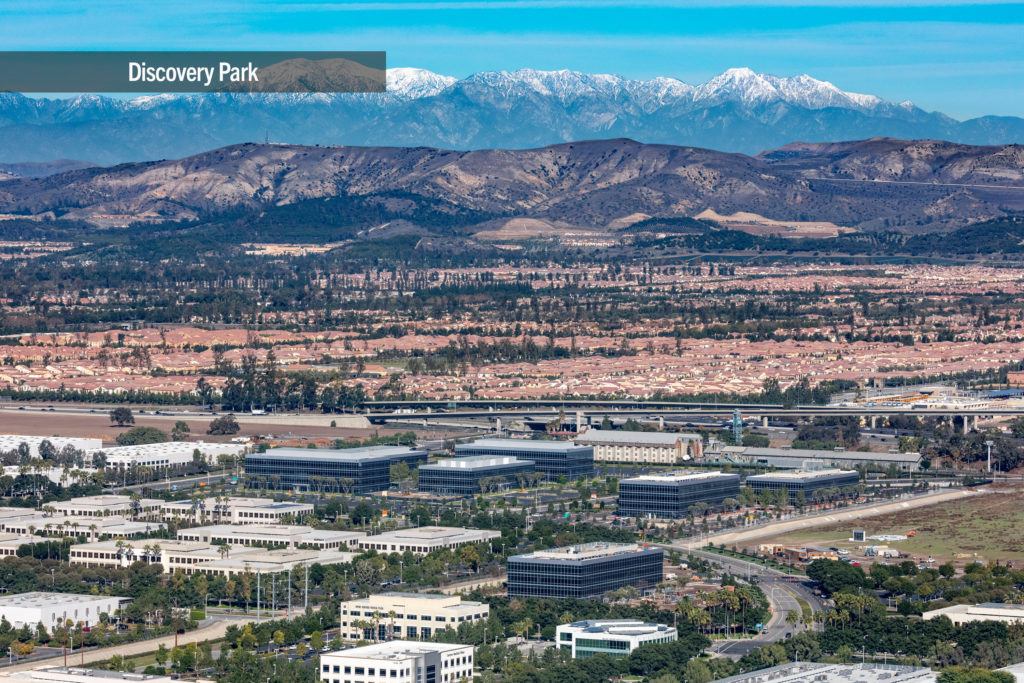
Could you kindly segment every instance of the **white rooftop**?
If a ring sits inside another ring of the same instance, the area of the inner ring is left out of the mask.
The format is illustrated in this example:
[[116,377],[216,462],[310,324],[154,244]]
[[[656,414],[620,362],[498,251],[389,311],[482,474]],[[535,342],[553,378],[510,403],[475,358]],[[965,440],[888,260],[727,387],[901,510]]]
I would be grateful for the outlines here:
[[105,603],[112,599],[129,601],[130,598],[114,596],[64,593],[36,591],[10,595],[0,596],[0,609],[16,607],[21,608],[39,608],[52,606],[56,603],[73,602],[80,604],[99,602]]
[[698,441],[702,439],[701,435],[690,433],[660,432],[630,431],[617,430],[589,429],[575,437],[577,442],[585,444],[596,443],[647,444],[669,446],[674,446],[679,440],[688,441]]
[[467,645],[439,643],[394,640],[394,641],[379,643],[351,649],[328,653],[331,657],[359,658],[398,661],[420,656],[425,654],[451,651],[466,648]]
[[739,477],[735,474],[724,473],[720,471],[709,471],[707,472],[679,472],[659,474],[647,474],[621,480],[624,482],[682,483],[709,480],[725,477]]
[[582,561],[597,558],[625,554],[643,552],[650,549],[636,544],[600,542],[594,542],[577,545],[540,550],[530,553],[513,557],[512,559],[519,558],[546,559],[569,561]]
[[532,464],[533,461],[527,459],[521,460],[513,456],[500,456],[482,455],[459,458],[445,459],[423,466],[419,469],[428,468],[461,469],[483,469],[496,466],[522,464]]

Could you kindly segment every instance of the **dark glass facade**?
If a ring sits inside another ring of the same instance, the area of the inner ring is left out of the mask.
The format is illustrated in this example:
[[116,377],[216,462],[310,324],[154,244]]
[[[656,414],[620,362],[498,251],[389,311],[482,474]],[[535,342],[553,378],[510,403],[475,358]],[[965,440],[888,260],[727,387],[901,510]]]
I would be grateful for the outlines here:
[[571,442],[551,441],[535,441],[516,439],[482,439],[472,443],[455,445],[455,457],[481,456],[485,455],[498,456],[511,456],[521,459],[533,461],[537,472],[541,472],[552,478],[563,476],[570,481],[583,477],[594,477],[594,450],[592,446],[579,446]]
[[[454,466],[465,461],[475,461],[477,458],[462,458],[423,465],[419,469],[418,487],[420,491],[454,495],[469,496],[482,493],[484,488],[498,490],[516,486],[518,482],[515,475],[535,472],[535,465],[533,461],[508,458],[484,457],[479,459],[479,463],[467,462],[465,467]],[[500,478],[505,481],[501,482],[494,481]]]
[[[508,561],[508,595],[529,597],[578,598],[599,597],[610,591],[630,584],[642,590],[654,588],[662,579],[663,551],[659,548],[637,548],[594,557],[550,557],[544,552],[510,557]],[[585,550],[588,546],[579,546]]]
[[783,474],[772,474],[754,475],[747,478],[745,483],[756,492],[766,489],[774,490],[786,488],[789,492],[792,501],[799,491],[803,491],[806,499],[810,500],[814,492],[820,489],[831,488],[843,488],[855,485],[860,482],[859,474],[855,471],[823,471],[812,476],[800,477],[788,477]]
[[245,472],[250,481],[256,476],[260,485],[281,490],[305,491],[310,490],[345,491],[359,493],[387,490],[390,486],[390,466],[405,461],[411,468],[427,461],[427,452],[399,447],[383,446],[354,449],[303,449],[291,448],[271,449],[263,453],[247,454],[245,458]]
[[696,503],[703,502],[713,506],[719,504],[727,498],[739,497],[740,483],[739,475],[725,473],[709,474],[696,475],[692,478],[642,477],[621,480],[619,484],[618,515],[636,517],[683,518],[689,514],[689,508]]

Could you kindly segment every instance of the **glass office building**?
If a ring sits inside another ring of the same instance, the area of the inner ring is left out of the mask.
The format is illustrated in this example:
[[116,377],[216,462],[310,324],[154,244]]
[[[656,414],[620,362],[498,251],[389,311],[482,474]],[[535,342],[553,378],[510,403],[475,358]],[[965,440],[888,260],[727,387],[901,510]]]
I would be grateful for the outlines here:
[[597,542],[568,547],[556,548],[510,557],[508,561],[508,595],[528,597],[579,598],[599,597],[612,590],[630,585],[642,590],[653,589],[662,579],[663,552],[660,548],[644,547],[638,545]]
[[807,501],[812,500],[814,493],[820,489],[835,488],[843,488],[856,485],[861,481],[858,471],[833,469],[814,470],[789,472],[777,472],[751,476],[747,477],[745,484],[758,493],[764,489],[776,490],[785,488],[789,491],[791,501],[795,499],[798,492],[802,491]]
[[455,445],[455,457],[484,456],[510,456],[535,462],[536,471],[543,473],[552,479],[562,476],[571,481],[583,477],[592,477],[594,473],[594,450],[592,446],[580,446],[568,441],[547,441],[516,439],[481,439],[471,443]]
[[678,639],[678,632],[674,627],[632,619],[611,619],[607,620],[589,620],[560,625],[556,628],[556,643],[560,649],[569,652],[572,659],[584,659],[598,655],[613,657],[626,657],[641,645],[670,643]]
[[411,468],[427,461],[427,452],[404,447],[386,446],[348,449],[317,449],[279,448],[260,453],[247,454],[245,458],[245,473],[249,484],[281,490],[304,491],[327,491],[360,493],[387,490],[391,483],[390,466],[405,461]]
[[418,487],[420,491],[465,496],[469,496],[489,491],[503,490],[520,485],[516,475],[535,472],[535,463],[530,460],[520,460],[511,456],[476,456],[443,460],[421,466],[419,470]]
[[725,498],[735,498],[739,496],[740,478],[738,474],[715,472],[699,472],[662,475],[647,475],[621,480],[619,484],[618,515],[634,517],[683,518],[688,515],[690,506],[702,502],[712,506],[720,505]]

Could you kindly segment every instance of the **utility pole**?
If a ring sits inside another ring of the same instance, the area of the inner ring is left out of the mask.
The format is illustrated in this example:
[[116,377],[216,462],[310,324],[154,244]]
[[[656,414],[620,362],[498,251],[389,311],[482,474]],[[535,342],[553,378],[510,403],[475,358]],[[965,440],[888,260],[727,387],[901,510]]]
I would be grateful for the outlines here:
[[304,611],[308,609],[308,598],[309,576],[309,565],[307,561],[304,566],[305,568],[304,595]]
[[288,608],[288,614],[289,618],[291,615],[292,601],[291,603],[292,595],[292,569],[293,568],[289,567],[288,572],[288,576],[287,587],[286,585],[288,600],[287,599]]
[[261,623],[260,622],[260,600],[261,572],[257,572],[257,593],[256,597],[257,605],[257,624]]
[[991,473],[992,469],[991,460],[991,451],[994,444],[993,440],[987,440],[984,442],[987,447],[987,472]]
[[179,629],[178,624],[179,613],[178,608],[178,601],[175,597],[174,606],[174,614],[173,623],[174,627],[175,643],[174,647],[177,648],[178,646],[178,633]]

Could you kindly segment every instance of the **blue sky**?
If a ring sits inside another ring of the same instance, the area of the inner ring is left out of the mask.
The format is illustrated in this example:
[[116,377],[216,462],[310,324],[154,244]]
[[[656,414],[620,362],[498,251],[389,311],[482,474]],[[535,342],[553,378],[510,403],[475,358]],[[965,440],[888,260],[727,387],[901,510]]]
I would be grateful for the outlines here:
[[387,50],[389,66],[416,66],[459,77],[485,70],[529,68],[572,69],[644,78],[669,75],[696,84],[732,67],[746,66],[758,71],[784,76],[806,73],[852,91],[872,93],[894,101],[910,99],[922,107],[963,118],[985,114],[1024,116],[1024,3],[1002,3],[904,0],[896,3],[868,0],[742,2],[738,0],[651,0],[641,4],[576,0],[367,0],[363,2],[236,0],[139,2],[135,0],[0,0],[0,49],[134,49]]

